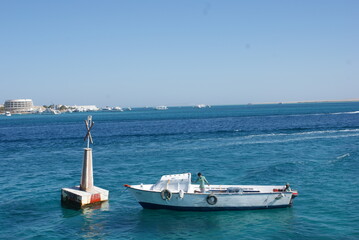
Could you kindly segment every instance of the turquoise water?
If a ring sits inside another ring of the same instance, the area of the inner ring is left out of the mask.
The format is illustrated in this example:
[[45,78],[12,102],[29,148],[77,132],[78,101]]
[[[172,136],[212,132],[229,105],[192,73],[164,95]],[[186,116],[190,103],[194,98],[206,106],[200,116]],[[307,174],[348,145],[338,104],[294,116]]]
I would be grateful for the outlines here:
[[[77,210],[62,208],[60,202],[60,188],[78,185],[80,180],[85,130],[84,121],[89,113],[79,113],[56,115],[14,115],[10,117],[0,116],[0,187],[2,199],[0,206],[0,239],[222,239],[359,239],[359,103],[308,103],[300,104],[223,106],[201,109],[187,107],[158,111],[150,109],[137,109],[127,112],[96,112],[91,114],[95,123],[92,133],[94,139],[93,152],[95,185],[110,190],[110,201],[100,207]],[[201,171],[212,184],[283,184],[287,182],[300,193],[292,208],[266,210],[210,212],[181,212],[165,210],[144,210],[124,188],[122,184],[155,183],[161,175],[188,172],[195,174]]]

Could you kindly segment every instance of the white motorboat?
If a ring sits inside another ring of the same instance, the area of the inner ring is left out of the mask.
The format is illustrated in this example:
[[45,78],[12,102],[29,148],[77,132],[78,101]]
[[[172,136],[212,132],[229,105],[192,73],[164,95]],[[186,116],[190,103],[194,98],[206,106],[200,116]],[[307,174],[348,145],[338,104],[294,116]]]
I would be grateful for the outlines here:
[[121,111],[122,113],[123,109],[121,107],[117,106],[118,107],[113,107],[112,110],[117,111]]
[[195,108],[210,108],[210,105],[202,104],[198,104],[200,105],[196,105]]
[[6,111],[5,114],[5,116],[12,116],[10,112],[8,111]]
[[168,110],[168,107],[166,106],[158,106],[154,108],[157,110]]
[[103,111],[112,111],[112,108],[108,106],[105,107],[100,109]]
[[298,195],[298,192],[282,185],[274,185],[270,186],[264,185],[209,185],[204,193],[200,192],[199,184],[191,184],[191,173],[165,175],[155,184],[125,185],[143,208],[150,209],[166,209],[186,211],[209,211],[232,210],[266,209],[271,208],[279,208],[290,207],[294,198]]

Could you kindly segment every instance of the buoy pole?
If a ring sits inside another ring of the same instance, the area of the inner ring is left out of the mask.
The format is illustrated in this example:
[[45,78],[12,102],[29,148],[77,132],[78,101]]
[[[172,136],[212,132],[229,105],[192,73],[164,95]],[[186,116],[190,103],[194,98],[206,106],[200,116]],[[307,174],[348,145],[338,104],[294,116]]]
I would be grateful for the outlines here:
[[92,190],[94,185],[93,174],[92,152],[92,149],[90,148],[85,148],[84,151],[83,165],[82,172],[81,180],[80,185],[80,189],[84,191],[90,191]]
[[62,188],[61,201],[66,204],[73,205],[76,207],[82,207],[87,205],[105,201],[108,201],[109,191],[98,187],[94,186],[93,170],[93,165],[92,150],[90,147],[90,143],[94,143],[93,142],[90,130],[91,130],[94,124],[92,120],[92,116],[88,116],[88,118],[85,122],[87,131],[84,141],[88,140],[87,141],[87,146],[84,150],[82,170],[80,185],[70,188]]

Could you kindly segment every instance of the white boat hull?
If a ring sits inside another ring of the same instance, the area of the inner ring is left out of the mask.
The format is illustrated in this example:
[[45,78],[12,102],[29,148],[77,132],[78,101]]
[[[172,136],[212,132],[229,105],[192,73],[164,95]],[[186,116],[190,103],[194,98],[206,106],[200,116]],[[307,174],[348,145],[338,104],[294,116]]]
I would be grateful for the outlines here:
[[[171,200],[163,199],[160,192],[143,190],[129,187],[129,190],[143,208],[150,209],[167,209],[187,211],[207,211],[230,210],[245,210],[256,209],[279,208],[290,207],[292,203],[292,192],[260,193],[223,193],[219,194],[203,193],[184,193],[182,199],[179,193],[172,193]],[[207,202],[207,196],[214,195],[217,199],[216,203],[212,205]]]
[[244,185],[212,185],[207,187],[203,194],[197,184],[191,184],[191,173],[184,174],[179,174],[165,175],[155,184],[125,185],[143,208],[152,209],[167,209],[187,211],[208,211],[231,210],[240,210],[259,209],[278,208],[291,207],[293,198],[297,196],[297,191],[292,191],[289,187],[288,189],[283,186]]

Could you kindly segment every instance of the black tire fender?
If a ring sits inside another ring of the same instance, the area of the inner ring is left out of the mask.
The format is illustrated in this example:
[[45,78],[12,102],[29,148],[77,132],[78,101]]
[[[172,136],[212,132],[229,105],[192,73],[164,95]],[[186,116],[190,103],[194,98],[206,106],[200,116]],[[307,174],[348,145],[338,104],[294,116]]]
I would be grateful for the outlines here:
[[172,197],[172,192],[170,190],[166,189],[165,189],[161,191],[161,198],[164,200],[170,200]]
[[217,203],[218,199],[215,195],[211,194],[207,196],[206,200],[209,205],[215,205]]

